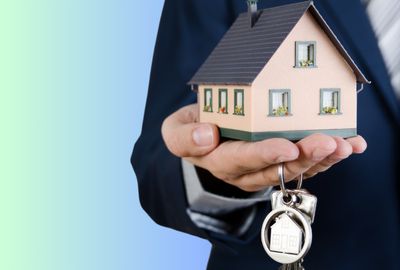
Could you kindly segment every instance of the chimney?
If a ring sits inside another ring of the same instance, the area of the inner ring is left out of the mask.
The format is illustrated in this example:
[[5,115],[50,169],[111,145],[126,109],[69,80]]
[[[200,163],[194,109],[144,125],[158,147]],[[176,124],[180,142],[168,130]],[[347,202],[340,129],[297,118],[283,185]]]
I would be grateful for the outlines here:
[[247,0],[248,7],[248,11],[250,19],[251,26],[252,28],[255,24],[257,20],[257,15],[258,11],[257,4],[258,0]]

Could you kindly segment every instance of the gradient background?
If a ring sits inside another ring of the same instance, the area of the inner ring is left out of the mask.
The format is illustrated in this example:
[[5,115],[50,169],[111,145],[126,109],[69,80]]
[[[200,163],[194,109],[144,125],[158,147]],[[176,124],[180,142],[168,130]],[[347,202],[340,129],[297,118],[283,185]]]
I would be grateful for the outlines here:
[[185,269],[205,269],[210,246],[208,242],[161,227],[152,222],[139,205],[136,180],[129,161],[133,145],[139,135],[147,89],[152,54],[163,1],[93,0],[0,0],[0,7],[0,179],[0,270],[54,270]]

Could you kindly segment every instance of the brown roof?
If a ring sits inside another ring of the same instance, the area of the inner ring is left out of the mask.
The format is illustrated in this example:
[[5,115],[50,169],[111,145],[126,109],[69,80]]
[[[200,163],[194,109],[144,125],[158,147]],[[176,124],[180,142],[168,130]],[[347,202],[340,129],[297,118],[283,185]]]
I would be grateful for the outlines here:
[[189,82],[189,84],[227,84],[250,85],[268,62],[279,47],[303,15],[309,10],[324,31],[349,65],[353,70],[356,76],[357,81],[361,83],[370,83],[357,66],[325,21],[314,5],[312,1],[307,1],[298,3],[279,6],[266,9],[259,11],[259,16],[255,25],[251,28],[248,12],[240,14],[236,20],[204,63]]

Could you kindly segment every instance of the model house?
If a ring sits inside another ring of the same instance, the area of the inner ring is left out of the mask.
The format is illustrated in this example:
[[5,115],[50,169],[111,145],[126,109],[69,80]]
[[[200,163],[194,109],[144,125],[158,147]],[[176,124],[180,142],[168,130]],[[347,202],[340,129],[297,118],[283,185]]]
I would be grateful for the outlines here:
[[357,136],[357,92],[362,88],[362,84],[369,82],[351,58],[311,1],[291,4],[257,11],[257,1],[248,1],[249,10],[239,16],[213,51],[189,82],[193,90],[197,91],[200,108],[200,121],[213,123],[219,126],[222,137],[253,141],[280,136],[294,141],[316,132],[345,137]]
[[275,223],[271,226],[270,249],[272,251],[285,253],[296,254],[300,253],[302,246],[302,231],[299,225],[286,214],[282,214],[282,215],[278,217]]

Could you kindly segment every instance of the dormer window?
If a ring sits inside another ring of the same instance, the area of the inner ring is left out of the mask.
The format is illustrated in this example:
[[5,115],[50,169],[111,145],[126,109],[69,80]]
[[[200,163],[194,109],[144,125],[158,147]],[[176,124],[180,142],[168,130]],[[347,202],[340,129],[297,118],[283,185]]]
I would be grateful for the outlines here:
[[297,41],[296,44],[296,54],[295,67],[305,68],[310,67],[316,67],[316,42],[312,41]]

